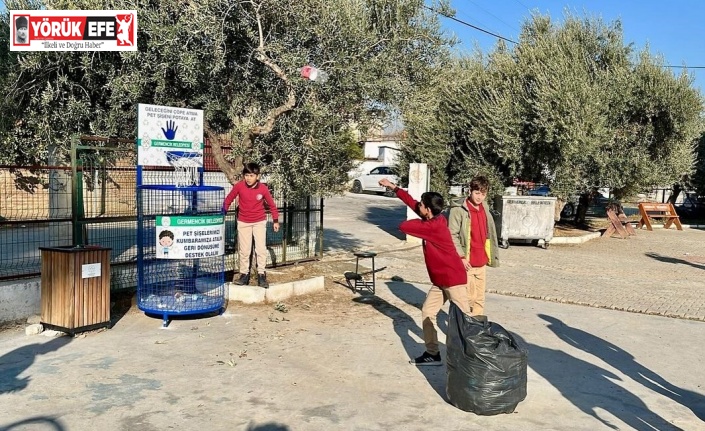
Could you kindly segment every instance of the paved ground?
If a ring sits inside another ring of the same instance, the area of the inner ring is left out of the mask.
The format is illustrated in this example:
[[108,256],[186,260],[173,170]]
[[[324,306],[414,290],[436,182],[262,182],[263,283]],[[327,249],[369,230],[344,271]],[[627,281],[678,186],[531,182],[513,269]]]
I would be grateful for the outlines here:
[[[544,249],[528,245],[511,245],[507,250],[500,250],[501,267],[488,269],[488,290],[495,293],[613,309],[705,321],[705,230],[687,229],[683,231],[656,229],[652,231],[643,230],[628,239],[598,239],[574,246],[554,246]],[[363,195],[348,195],[328,202],[325,211],[333,217],[330,222],[326,219],[327,230],[335,231],[337,236],[326,240],[330,250],[348,254],[345,249],[373,249],[382,252],[376,262],[379,267],[386,266],[379,276],[387,279],[396,275],[413,282],[429,283],[420,249],[413,249],[402,242],[403,236],[397,229],[398,223],[404,216],[404,208],[397,199]],[[347,235],[356,237],[356,243],[335,241]],[[352,214],[355,222],[345,219],[344,214]]]
[[[665,303],[696,302],[704,233],[696,230],[640,232],[636,239],[594,241],[578,246],[541,248],[513,246],[502,252],[503,266],[490,272],[490,286],[509,295],[488,294],[488,315],[514,333],[529,353],[528,395],[513,414],[485,417],[462,412],[445,402],[445,367],[418,369],[405,363],[409,357],[422,351],[419,307],[428,288],[419,247],[407,248],[393,232],[404,212],[392,199],[373,196],[351,196],[329,201],[327,231],[337,233],[337,238],[328,235],[330,252],[322,266],[350,265],[349,248],[379,248],[379,263],[384,266],[376,297],[356,295],[338,284],[329,283],[326,292],[286,302],[290,310],[284,314],[269,306],[239,306],[232,303],[224,316],[173,321],[168,329],[160,329],[161,321],[134,310],[122,316],[113,329],[73,338],[26,337],[20,328],[0,333],[0,431],[152,430],[470,430],[584,430],[609,429],[664,430],[705,430],[705,368],[701,366],[705,332],[704,322],[531,299],[522,296],[549,297],[573,302],[599,300],[607,307],[632,301],[645,307],[662,294]],[[402,276],[406,282],[388,282],[392,275]],[[446,314],[442,312],[439,324],[444,328]]]
[[597,429],[688,430],[705,429],[704,368],[699,366],[705,335],[703,323],[490,294],[494,318],[512,331],[529,351],[528,396],[511,415],[481,417],[461,411],[444,402],[445,368],[417,369],[405,363],[408,357],[421,352],[418,306],[428,286],[399,283],[381,284],[376,299],[361,301],[346,291],[347,299],[318,308],[315,301],[325,301],[324,296],[308,298],[310,302],[293,305],[288,313],[278,313],[270,307],[231,307],[225,316],[205,319],[173,321],[169,329],[160,330],[160,321],[136,312],[125,315],[113,329],[81,338],[28,336],[12,331],[0,333],[0,430],[64,431],[95,430],[423,430],[432,429],[467,430],[469,426],[492,430],[593,430]]

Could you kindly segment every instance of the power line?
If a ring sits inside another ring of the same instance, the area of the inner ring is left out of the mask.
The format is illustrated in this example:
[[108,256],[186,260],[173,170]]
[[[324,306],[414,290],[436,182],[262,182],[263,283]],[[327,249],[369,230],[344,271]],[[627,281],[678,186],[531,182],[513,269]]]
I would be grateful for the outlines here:
[[464,21],[488,30],[489,31],[494,31],[491,26],[482,21],[476,16],[472,16],[459,8],[455,7],[454,9],[455,11],[454,18],[460,20],[464,20]]
[[527,11],[531,12],[531,11],[528,6],[527,6],[520,1],[518,0],[513,0],[518,3],[526,9]]
[[466,26],[477,30],[511,43],[518,44],[518,42],[507,38],[471,24],[444,13],[433,8],[423,5],[424,8],[442,16],[446,18],[450,19]]
[[675,68],[696,69],[705,69],[705,66],[687,66],[669,65],[665,65],[662,67]]
[[[519,43],[515,41],[494,33],[461,20],[430,7],[423,5],[424,8],[444,17],[450,19],[466,26],[477,30],[498,38],[515,44]],[[673,68],[696,69],[705,69],[705,66],[687,66],[669,65],[665,65],[662,67]]]
[[508,23],[498,16],[494,14],[488,10],[482,7],[482,6],[471,0],[467,0],[478,8],[496,19],[504,24],[508,27],[515,31],[518,31],[514,26]]

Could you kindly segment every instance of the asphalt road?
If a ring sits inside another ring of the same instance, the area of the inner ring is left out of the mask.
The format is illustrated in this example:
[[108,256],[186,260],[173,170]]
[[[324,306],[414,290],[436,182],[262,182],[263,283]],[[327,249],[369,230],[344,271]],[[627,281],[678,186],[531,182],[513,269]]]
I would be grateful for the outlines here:
[[386,248],[403,245],[406,236],[398,229],[399,224],[406,218],[406,207],[397,197],[389,197],[373,194],[358,194],[346,193],[345,195],[326,199],[324,205],[324,250],[329,253],[344,253],[363,249]]

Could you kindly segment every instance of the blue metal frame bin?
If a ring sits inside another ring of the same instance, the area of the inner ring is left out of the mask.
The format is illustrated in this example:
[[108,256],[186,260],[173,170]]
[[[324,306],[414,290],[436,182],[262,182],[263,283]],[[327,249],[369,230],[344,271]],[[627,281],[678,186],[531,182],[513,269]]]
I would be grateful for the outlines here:
[[[163,326],[168,326],[170,316],[202,314],[213,312],[223,313],[226,303],[224,272],[225,264],[224,255],[210,256],[211,253],[183,253],[186,258],[158,258],[157,221],[159,217],[204,216],[222,217],[221,208],[224,197],[224,188],[215,186],[199,186],[177,187],[173,185],[137,185],[137,198],[138,222],[137,230],[138,306],[141,311],[163,316]],[[187,245],[180,246],[185,250]]]

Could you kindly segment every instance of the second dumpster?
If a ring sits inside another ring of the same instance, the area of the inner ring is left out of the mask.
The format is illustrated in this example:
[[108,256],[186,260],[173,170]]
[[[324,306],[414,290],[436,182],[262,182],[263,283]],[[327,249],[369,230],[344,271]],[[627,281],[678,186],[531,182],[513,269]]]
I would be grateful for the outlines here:
[[501,246],[507,249],[510,239],[527,240],[537,240],[538,245],[546,248],[553,237],[555,220],[554,218],[556,197],[522,196],[502,196],[497,199],[495,207],[500,215],[497,225]]

